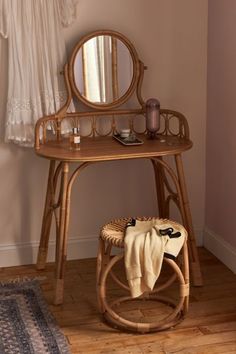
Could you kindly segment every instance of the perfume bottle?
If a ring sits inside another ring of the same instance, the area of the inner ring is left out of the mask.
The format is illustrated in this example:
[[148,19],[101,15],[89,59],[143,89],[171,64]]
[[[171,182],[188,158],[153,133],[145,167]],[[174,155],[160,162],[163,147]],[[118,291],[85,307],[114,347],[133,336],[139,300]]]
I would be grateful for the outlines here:
[[150,139],[154,139],[156,138],[156,134],[160,127],[160,103],[157,99],[151,98],[147,100],[146,105],[146,123],[147,133]]
[[80,134],[79,129],[78,127],[74,127],[72,130],[72,132],[70,136],[69,135],[70,149],[73,150],[79,150],[80,148]]

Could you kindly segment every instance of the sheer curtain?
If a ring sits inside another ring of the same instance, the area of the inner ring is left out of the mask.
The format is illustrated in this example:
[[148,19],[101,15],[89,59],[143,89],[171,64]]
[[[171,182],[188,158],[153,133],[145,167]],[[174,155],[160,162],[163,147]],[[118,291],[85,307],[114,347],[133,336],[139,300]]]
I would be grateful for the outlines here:
[[93,38],[84,44],[83,49],[83,60],[84,82],[84,94],[87,99],[95,103],[107,103],[113,101],[112,80],[112,41],[110,36],[97,36],[99,37]]
[[34,127],[37,120],[44,115],[55,113],[62,105],[66,99],[66,94],[63,77],[60,73],[66,60],[66,52],[65,43],[62,30],[63,26],[69,26],[74,20],[76,16],[76,8],[77,0],[0,0],[0,33],[2,37],[8,40],[8,95],[6,111],[5,140],[8,142],[13,142],[23,146],[33,146],[34,142]]

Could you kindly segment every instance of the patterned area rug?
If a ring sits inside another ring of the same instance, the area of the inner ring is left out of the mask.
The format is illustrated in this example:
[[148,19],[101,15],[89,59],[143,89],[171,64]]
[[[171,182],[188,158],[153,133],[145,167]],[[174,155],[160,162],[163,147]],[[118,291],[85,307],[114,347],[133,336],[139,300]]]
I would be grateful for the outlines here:
[[11,283],[0,284],[0,354],[66,354],[70,353],[66,339],[60,331],[48,309],[47,305],[43,297],[39,284],[40,283],[36,280]]

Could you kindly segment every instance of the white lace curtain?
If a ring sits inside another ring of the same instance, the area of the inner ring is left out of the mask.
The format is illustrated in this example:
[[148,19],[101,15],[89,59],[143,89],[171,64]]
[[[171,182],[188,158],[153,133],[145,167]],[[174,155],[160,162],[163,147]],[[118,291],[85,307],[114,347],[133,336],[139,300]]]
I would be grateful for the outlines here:
[[63,77],[60,73],[66,60],[66,56],[65,43],[62,31],[62,26],[68,26],[74,21],[76,13],[76,6],[77,0],[0,0],[0,33],[2,37],[8,40],[8,89],[6,113],[5,140],[14,142],[23,146],[33,146],[34,142],[34,127],[37,120],[44,115],[55,113],[62,105],[66,99],[66,94]]

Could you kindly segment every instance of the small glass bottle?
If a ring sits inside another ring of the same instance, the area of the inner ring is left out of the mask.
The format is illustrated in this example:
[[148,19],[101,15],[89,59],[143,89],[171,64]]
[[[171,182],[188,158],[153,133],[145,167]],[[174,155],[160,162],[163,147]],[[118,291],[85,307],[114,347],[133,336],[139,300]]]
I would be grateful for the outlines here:
[[70,145],[70,149],[73,150],[80,150],[80,134],[79,129],[78,127],[74,127],[72,130],[72,132],[70,136],[69,137]]

